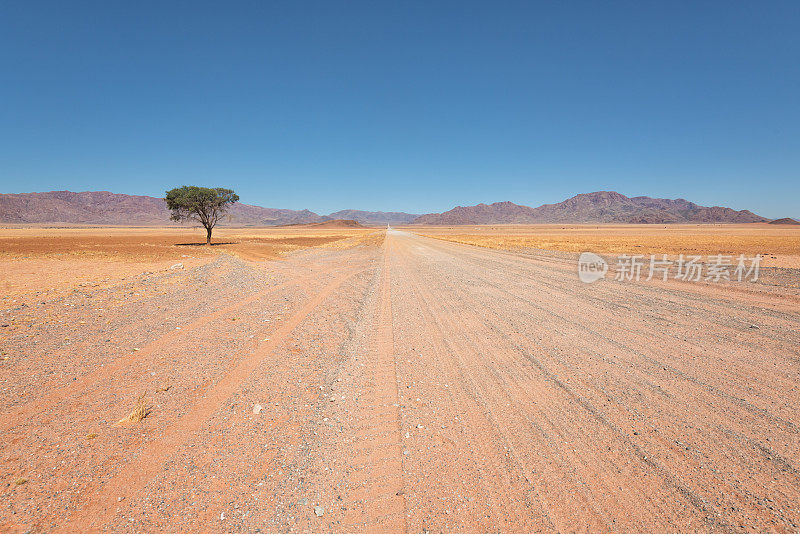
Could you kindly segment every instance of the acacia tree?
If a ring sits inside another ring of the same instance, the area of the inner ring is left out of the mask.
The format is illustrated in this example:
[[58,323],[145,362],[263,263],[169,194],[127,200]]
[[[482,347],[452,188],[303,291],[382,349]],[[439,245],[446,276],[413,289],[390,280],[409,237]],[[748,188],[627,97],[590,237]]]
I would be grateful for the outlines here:
[[225,214],[230,206],[240,199],[233,190],[221,188],[208,188],[193,186],[183,186],[166,192],[165,200],[168,208],[173,212],[170,219],[178,222],[187,221],[199,222],[207,230],[207,245],[211,244],[212,229]]

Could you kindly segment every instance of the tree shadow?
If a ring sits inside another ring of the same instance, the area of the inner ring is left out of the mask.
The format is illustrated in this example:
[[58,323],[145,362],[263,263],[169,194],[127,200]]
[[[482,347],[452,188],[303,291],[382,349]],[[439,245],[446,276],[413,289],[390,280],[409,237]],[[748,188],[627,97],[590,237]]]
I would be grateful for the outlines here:
[[[173,245],[176,246],[207,246],[207,243],[203,242],[199,243],[180,243]],[[210,244],[212,246],[229,245],[238,244],[238,242],[214,242]]]

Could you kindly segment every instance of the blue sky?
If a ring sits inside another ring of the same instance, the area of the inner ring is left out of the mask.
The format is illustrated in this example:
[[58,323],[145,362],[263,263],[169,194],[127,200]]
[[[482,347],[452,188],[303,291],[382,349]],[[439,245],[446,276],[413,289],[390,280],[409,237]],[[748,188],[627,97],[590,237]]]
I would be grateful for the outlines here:
[[596,190],[674,198],[751,210],[769,217],[800,215],[800,2],[410,2],[26,2],[0,3],[0,192],[99,190],[159,196],[168,188],[186,183],[235,188],[245,203],[326,212],[347,208],[423,212],[444,211],[454,206],[508,200],[533,206]]

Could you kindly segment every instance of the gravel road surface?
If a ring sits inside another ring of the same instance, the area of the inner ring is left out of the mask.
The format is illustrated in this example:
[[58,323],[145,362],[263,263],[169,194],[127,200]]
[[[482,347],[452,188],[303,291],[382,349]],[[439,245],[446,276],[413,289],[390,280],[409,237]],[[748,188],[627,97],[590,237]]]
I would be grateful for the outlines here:
[[[91,531],[433,532],[702,531],[800,531],[800,296],[750,283],[720,285],[679,282],[581,282],[570,258],[482,249],[389,230],[381,243],[342,249],[312,248],[276,261],[253,263],[223,254],[203,266],[136,276],[111,287],[86,287],[54,300],[22,303],[0,311],[0,333],[9,358],[0,362],[0,530],[10,532]],[[149,415],[138,423],[120,423],[144,392]]]

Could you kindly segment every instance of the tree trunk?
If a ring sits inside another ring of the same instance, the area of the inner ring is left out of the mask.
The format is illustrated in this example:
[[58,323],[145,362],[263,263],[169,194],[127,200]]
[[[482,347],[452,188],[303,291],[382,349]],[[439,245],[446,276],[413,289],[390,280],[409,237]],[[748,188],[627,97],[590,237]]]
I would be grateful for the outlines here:
[[211,244],[212,227],[208,227],[206,228],[207,232],[207,241],[206,245],[210,246]]

